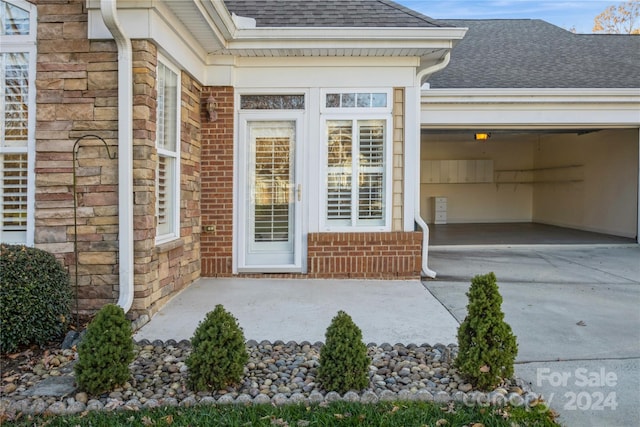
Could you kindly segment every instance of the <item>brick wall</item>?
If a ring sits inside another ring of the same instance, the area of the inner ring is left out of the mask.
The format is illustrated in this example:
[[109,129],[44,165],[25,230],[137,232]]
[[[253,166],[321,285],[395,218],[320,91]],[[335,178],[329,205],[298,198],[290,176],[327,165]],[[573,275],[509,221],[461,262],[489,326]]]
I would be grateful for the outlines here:
[[[73,280],[75,276],[73,190],[73,149],[76,139],[91,134],[103,137],[114,153],[117,142],[117,56],[115,43],[108,41],[88,41],[87,36],[87,19],[82,0],[56,1],[39,0],[38,5],[38,47],[36,85],[35,226],[35,246],[52,253],[65,262]],[[78,280],[81,312],[90,312],[115,299],[118,276],[117,253],[118,249],[117,186],[117,160],[110,160],[100,140],[91,138],[83,140],[78,151],[77,183],[78,217],[77,235],[79,256],[78,263]]]
[[[228,276],[232,275],[233,209],[233,178],[234,160],[233,156],[234,102],[234,93],[232,87],[204,87],[200,102],[205,105],[210,94],[216,99],[218,116],[216,121],[210,122],[205,111],[201,113],[202,123],[202,233],[201,239],[202,269],[202,275],[207,277]],[[213,231],[207,231],[207,227],[213,227]]]
[[308,237],[308,277],[315,278],[368,278],[383,279],[406,278],[419,278],[421,270],[421,252],[422,232],[365,232],[363,233],[310,233]]

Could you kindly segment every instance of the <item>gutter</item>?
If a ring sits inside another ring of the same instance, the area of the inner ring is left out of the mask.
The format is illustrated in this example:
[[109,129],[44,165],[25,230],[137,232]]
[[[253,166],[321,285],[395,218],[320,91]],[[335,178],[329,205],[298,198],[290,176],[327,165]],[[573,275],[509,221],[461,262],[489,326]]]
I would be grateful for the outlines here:
[[116,41],[118,53],[118,185],[119,237],[119,296],[117,304],[127,313],[133,304],[134,291],[133,208],[133,130],[132,119],[133,115],[132,100],[132,48],[131,41],[124,33],[117,17],[117,0],[100,0],[100,8],[102,19]]
[[[422,218],[420,212],[420,184],[415,186],[415,190],[414,196],[417,203],[414,203],[414,219],[416,223],[423,231],[422,254],[422,276],[435,279],[437,273],[428,267],[429,237],[429,227]],[[436,64],[418,71],[416,78],[417,84],[417,111],[420,112],[421,108],[421,88],[424,81],[431,75],[443,69],[450,63],[451,51],[448,51],[443,59]],[[418,135],[415,159],[416,164],[415,171],[420,171],[421,147],[421,139]]]

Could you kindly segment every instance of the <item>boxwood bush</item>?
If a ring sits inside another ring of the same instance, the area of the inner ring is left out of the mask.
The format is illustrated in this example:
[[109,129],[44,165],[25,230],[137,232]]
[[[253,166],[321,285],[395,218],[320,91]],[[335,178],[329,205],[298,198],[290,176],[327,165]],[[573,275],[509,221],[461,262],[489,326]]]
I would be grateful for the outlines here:
[[134,357],[134,347],[131,324],[126,318],[122,308],[113,304],[106,304],[97,314],[88,327],[85,335],[78,348],[78,360],[74,368],[77,382],[80,388],[93,395],[97,395],[112,390],[116,387],[125,384],[130,377],[129,365]]
[[188,378],[189,384],[192,389],[197,391],[214,390],[220,390],[229,385],[236,384],[241,381],[248,358],[243,330],[239,325],[237,319],[219,303],[212,312],[207,313],[206,317],[198,326],[191,341],[193,347],[192,352],[186,361],[189,373]]
[[66,333],[70,316],[70,307],[72,295],[67,271],[54,256],[42,250],[21,245],[10,245],[0,244],[0,353],[14,352],[21,346],[36,344],[42,346],[53,340],[59,339]]
[[366,346],[362,340],[362,331],[345,311],[339,311],[337,315],[333,318],[325,334],[325,343],[321,350],[318,371],[318,379],[325,390],[338,392],[342,394],[350,390],[361,390],[368,386],[369,382],[368,368],[370,363]]

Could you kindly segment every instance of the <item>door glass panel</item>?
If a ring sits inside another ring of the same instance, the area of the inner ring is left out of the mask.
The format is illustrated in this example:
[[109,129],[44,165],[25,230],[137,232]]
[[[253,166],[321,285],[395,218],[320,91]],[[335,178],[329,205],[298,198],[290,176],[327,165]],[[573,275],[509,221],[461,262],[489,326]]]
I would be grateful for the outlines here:
[[289,213],[291,177],[290,144],[290,138],[272,136],[274,137],[257,137],[255,143],[255,209],[254,242],[285,242],[289,240]]
[[248,194],[246,223],[247,227],[247,246],[246,261],[247,265],[291,265],[294,261],[295,228],[294,161],[295,121],[254,121],[248,123],[250,139],[250,154],[248,160]]

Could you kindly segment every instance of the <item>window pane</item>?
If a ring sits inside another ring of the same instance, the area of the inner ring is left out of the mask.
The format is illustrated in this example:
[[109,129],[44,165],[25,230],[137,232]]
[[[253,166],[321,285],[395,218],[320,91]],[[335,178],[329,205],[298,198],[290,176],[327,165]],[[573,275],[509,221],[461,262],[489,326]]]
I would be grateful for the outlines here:
[[360,166],[382,166],[384,162],[384,122],[380,121],[359,122],[359,130]]
[[241,95],[241,109],[254,109],[263,110],[267,109],[296,110],[300,110],[305,108],[304,95]]
[[347,166],[351,167],[352,159],[352,125],[351,121],[334,121],[328,123],[328,166]]
[[383,107],[387,107],[387,94],[385,93],[373,93],[372,96],[372,107],[376,107],[378,108]]
[[385,127],[383,121],[365,121],[359,123],[359,150],[358,203],[358,219],[363,220],[383,220],[384,196],[384,153]]
[[28,35],[30,30],[29,25],[29,14],[27,11],[10,4],[4,1],[0,1],[0,15],[2,28],[0,35]]
[[340,94],[336,93],[326,94],[326,107],[329,108],[339,108],[340,106]]
[[176,137],[177,133],[176,118],[178,105],[177,92],[177,74],[162,64],[158,64],[158,100],[157,135],[158,147],[171,151],[176,151]]
[[350,220],[352,213],[352,184],[351,169],[335,168],[337,169],[330,169],[327,179],[327,218],[331,220]]
[[352,121],[332,121],[328,123],[328,153],[327,200],[327,218],[334,220],[345,219],[350,221],[352,212],[352,134],[353,128]]
[[2,110],[4,110],[2,136],[1,145],[7,147],[26,147],[28,139],[28,94],[29,88],[28,84],[29,80],[28,57],[28,53],[5,53],[0,55],[0,64],[2,68],[2,76],[0,80],[0,90],[2,94]]
[[350,108],[355,107],[356,102],[356,97],[355,93],[343,93],[341,99],[341,106],[344,107]]
[[363,220],[369,220],[373,219],[378,220],[383,220],[383,173],[381,172],[370,173],[362,171],[359,175],[359,194],[358,219]]
[[255,185],[256,189],[255,220],[255,233],[254,238],[256,242],[289,242],[289,231],[291,194],[290,185],[292,181],[291,146],[291,139],[284,137],[260,137],[255,139]]
[[371,94],[369,93],[358,93],[357,96],[357,107],[362,108],[367,108],[371,106]]
[[1,212],[0,218],[2,221],[1,225],[3,231],[25,231],[27,224],[27,182],[28,177],[27,170],[27,153],[23,154],[7,154],[0,156],[0,163],[3,167],[0,171],[0,182],[2,186],[2,195],[0,208]]

